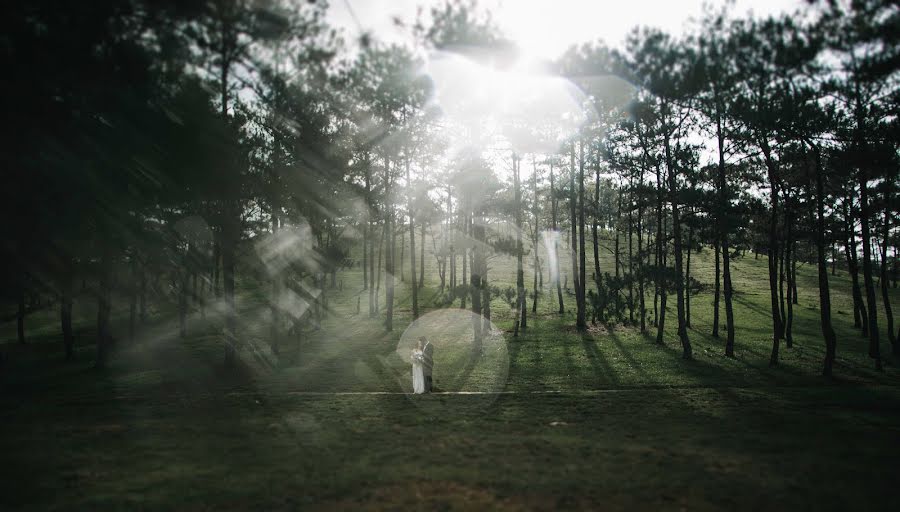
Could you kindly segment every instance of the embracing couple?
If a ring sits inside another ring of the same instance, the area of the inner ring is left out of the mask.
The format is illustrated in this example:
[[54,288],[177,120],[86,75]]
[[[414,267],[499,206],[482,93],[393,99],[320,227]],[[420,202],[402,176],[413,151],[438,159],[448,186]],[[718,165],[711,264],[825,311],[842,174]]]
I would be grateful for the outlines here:
[[411,355],[412,367],[413,390],[415,394],[431,393],[433,389],[433,384],[432,375],[434,363],[433,357],[434,353],[434,348],[428,339],[423,336],[418,338],[417,343]]

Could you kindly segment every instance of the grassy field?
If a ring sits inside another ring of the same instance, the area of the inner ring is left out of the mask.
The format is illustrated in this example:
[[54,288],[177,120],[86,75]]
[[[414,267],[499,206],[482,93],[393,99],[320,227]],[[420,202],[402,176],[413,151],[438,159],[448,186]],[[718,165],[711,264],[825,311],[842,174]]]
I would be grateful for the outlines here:
[[[831,279],[839,348],[834,381],[820,378],[824,350],[818,319],[815,268],[801,265],[794,348],[783,348],[779,367],[767,366],[771,344],[765,257],[735,260],[736,358],[723,358],[723,341],[711,337],[712,254],[708,249],[692,258],[694,276],[708,287],[691,300],[695,361],[682,361],[671,310],[663,347],[630,326],[593,326],[586,336],[574,331],[574,298],[567,293],[567,313],[557,316],[549,285],[540,297],[539,310],[520,339],[512,339],[510,307],[499,298],[492,303],[494,327],[482,358],[469,358],[468,314],[435,306],[442,303],[431,258],[426,263],[427,285],[419,296],[427,313],[407,331],[411,318],[407,288],[401,284],[394,333],[385,333],[380,318],[369,318],[359,269],[339,273],[342,289],[326,289],[330,311],[320,330],[287,340],[279,357],[268,350],[269,312],[262,287],[252,282],[238,283],[242,348],[239,368],[225,370],[216,309],[192,315],[188,338],[180,339],[170,305],[159,304],[134,343],[124,337],[124,308],[115,309],[118,349],[108,370],[92,369],[94,306],[86,299],[76,303],[77,361],[63,363],[56,311],[40,311],[28,316],[28,345],[15,344],[15,323],[0,324],[4,360],[0,380],[0,451],[4,457],[0,502],[1,509],[276,509],[365,510],[742,509],[890,509],[900,478],[896,470],[900,447],[900,371],[884,341],[885,370],[877,373],[866,353],[866,343],[853,328],[848,276],[840,271]],[[436,341],[436,386],[447,394],[409,396],[407,353],[412,340],[423,332]],[[490,280],[503,288],[514,283],[514,261],[497,255],[491,259]],[[364,314],[355,313],[359,295]],[[605,253],[603,269],[613,266]]]

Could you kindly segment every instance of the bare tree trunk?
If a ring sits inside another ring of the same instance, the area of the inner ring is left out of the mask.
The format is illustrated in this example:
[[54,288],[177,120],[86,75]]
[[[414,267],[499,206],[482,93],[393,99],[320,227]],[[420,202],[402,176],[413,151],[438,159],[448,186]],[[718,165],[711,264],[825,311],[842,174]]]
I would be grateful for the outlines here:
[[854,327],[862,328],[863,336],[868,336],[868,321],[864,302],[862,296],[859,281],[859,271],[857,257],[857,247],[855,239],[855,223],[852,216],[852,206],[848,204],[851,199],[849,196],[843,200],[844,211],[844,215],[846,219],[846,235],[844,243],[845,248],[845,252],[852,283],[852,296],[854,308]]
[[557,293],[559,307],[558,311],[559,315],[564,313],[564,306],[560,275],[559,252],[559,233],[557,221],[557,210],[558,200],[556,196],[553,168],[553,163],[551,160],[550,167],[550,180],[551,210],[552,226],[554,234],[553,247],[553,263],[555,266],[555,282]]
[[570,181],[569,195],[570,217],[571,232],[569,244],[571,257],[573,281],[575,290],[577,318],[581,318],[583,323],[584,310],[584,306],[581,301],[578,264],[578,257],[577,248],[578,238],[577,231],[578,225],[576,213],[577,211],[577,202],[575,188],[575,175],[576,169],[574,142],[573,142],[570,149],[570,171],[569,175]]
[[[414,223],[413,200],[411,190],[412,186],[409,157],[406,157],[406,171],[407,185],[410,190],[408,194],[409,236],[410,234],[410,263],[412,313],[413,319],[417,319],[419,315],[418,302],[418,287],[416,271],[415,223]],[[424,237],[421,241],[424,248]]]
[[770,216],[769,238],[767,251],[768,255],[768,261],[770,292],[771,310],[773,321],[773,343],[770,360],[770,366],[778,365],[779,343],[783,336],[783,327],[778,305],[777,263],[778,257],[778,243],[777,236],[778,214],[778,173],[767,142],[763,135],[760,145],[764,154],[771,189],[770,198]]
[[820,301],[820,318],[822,331],[826,346],[826,354],[823,367],[823,376],[831,377],[836,348],[836,336],[831,323],[831,306],[825,250],[824,187],[819,148],[814,148],[815,156],[816,190],[817,223],[816,228],[819,291]]
[[684,359],[692,359],[692,348],[687,333],[685,313],[684,290],[684,275],[682,257],[681,222],[679,212],[676,178],[676,173],[672,159],[669,144],[669,138],[667,134],[664,138],[665,154],[668,174],[669,188],[669,198],[671,203],[675,264],[676,302],[678,321],[678,333],[682,346]]
[[585,203],[584,174],[584,143],[583,139],[579,141],[579,217],[578,222],[580,235],[578,239],[579,249],[579,276],[578,299],[578,307],[576,319],[576,326],[581,331],[585,331],[587,327],[585,315],[586,311],[585,290],[585,275],[586,265],[585,242]]
[[717,194],[718,211],[716,218],[716,226],[722,262],[723,297],[725,302],[726,318],[726,342],[725,353],[726,357],[734,357],[733,349],[735,336],[734,328],[733,305],[732,301],[733,293],[730,270],[729,230],[727,224],[729,204],[726,173],[724,144],[725,140],[721,118],[722,104],[717,91],[715,97],[716,105],[716,124],[718,159]]
[[715,262],[715,279],[714,292],[712,337],[719,338],[719,321],[721,276],[720,267],[720,246],[718,233],[714,242]]
[[894,330],[894,322],[889,293],[888,258],[887,252],[890,236],[890,216],[892,203],[891,190],[892,186],[891,179],[893,178],[888,177],[885,183],[884,200],[884,219],[882,225],[881,270],[880,282],[882,294],[882,300],[885,312],[886,318],[888,338],[892,348],[892,352],[895,357],[900,355],[900,345]]
[[395,242],[394,215],[393,200],[391,196],[392,181],[390,177],[390,160],[386,159],[385,170],[386,174],[385,207],[386,244],[385,265],[385,293],[386,307],[385,328],[390,333],[393,329],[394,284],[394,270]]
[[521,171],[521,160],[514,152],[512,156],[513,172],[514,202],[516,233],[516,261],[517,265],[516,282],[517,299],[516,304],[516,317],[514,321],[514,337],[518,337],[520,326],[523,331],[527,326],[527,312],[524,282],[522,227]]
[[691,256],[693,244],[693,225],[689,226],[686,266],[685,277],[685,295],[686,317],[686,328],[691,328]]
[[871,253],[870,213],[868,199],[868,193],[867,176],[861,168],[859,175],[862,231],[864,284],[866,292],[869,327],[869,356],[875,360],[876,369],[881,370],[882,366],[880,353],[876,298],[874,289]]
[[534,270],[533,291],[532,314],[536,316],[538,297],[538,279],[542,274],[540,267],[538,254],[539,232],[538,200],[537,179],[537,170],[534,156],[532,154],[532,186],[533,200],[532,207],[533,229],[532,246]]
[[657,293],[659,300],[659,305],[657,309],[657,331],[656,344],[664,344],[664,335],[666,311],[667,293],[667,277],[666,260],[665,256],[666,248],[665,237],[667,236],[664,224],[663,208],[664,204],[661,173],[658,165],[656,169],[657,189],[657,233],[656,238],[657,260],[656,281]]
[[420,225],[420,260],[419,275],[418,286],[420,289],[424,288],[425,251],[426,223],[423,218]]

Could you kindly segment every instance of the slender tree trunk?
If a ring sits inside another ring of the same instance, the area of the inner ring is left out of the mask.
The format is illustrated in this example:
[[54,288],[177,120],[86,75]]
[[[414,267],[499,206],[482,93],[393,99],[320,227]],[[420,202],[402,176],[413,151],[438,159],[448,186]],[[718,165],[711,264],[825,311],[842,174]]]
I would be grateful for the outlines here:
[[[416,271],[416,257],[415,234],[414,213],[413,209],[412,186],[409,157],[406,160],[406,171],[407,185],[411,191],[408,194],[409,235],[410,237],[410,264],[411,286],[412,315],[414,320],[418,318],[419,314],[418,301],[418,285]],[[424,248],[424,238],[420,242]]]
[[657,187],[657,233],[656,237],[657,259],[657,264],[656,279],[658,292],[659,304],[656,317],[657,331],[656,344],[664,344],[664,335],[666,311],[667,293],[667,273],[665,253],[666,249],[666,245],[665,238],[667,235],[664,225],[664,219],[663,210],[664,204],[661,172],[658,165],[656,169]]
[[718,149],[718,169],[717,192],[718,212],[716,219],[720,253],[722,258],[722,265],[723,295],[726,313],[726,337],[725,356],[734,358],[734,344],[735,336],[732,298],[733,294],[730,269],[729,229],[727,223],[729,208],[729,198],[726,173],[724,144],[725,140],[721,118],[722,106],[721,100],[716,90],[716,125]]
[[771,189],[770,198],[770,214],[769,241],[767,250],[768,258],[771,310],[773,321],[773,345],[770,360],[770,366],[778,365],[779,347],[780,341],[783,337],[783,326],[781,322],[781,316],[778,304],[778,286],[777,277],[778,243],[777,236],[778,214],[778,172],[774,162],[771,157],[771,152],[765,139],[761,138],[761,145],[764,155]]
[[715,278],[714,291],[712,335],[715,339],[719,337],[719,320],[721,279],[720,262],[720,242],[719,244],[718,233],[714,242],[715,262]]
[[482,263],[486,255],[483,254],[484,250],[478,242],[483,242],[485,229],[483,223],[472,224],[472,237],[475,242],[472,248],[472,254],[473,260],[470,266],[471,272],[470,284],[472,309],[473,341],[473,353],[477,354],[481,351],[483,340],[482,302],[483,294],[481,278]]
[[382,231],[381,236],[378,242],[378,252],[376,270],[374,292],[374,311],[376,315],[380,310],[380,291],[382,280],[381,271],[382,273],[382,262],[385,251],[385,247],[388,242],[388,238],[387,233],[388,225],[386,221],[383,221],[382,226]]
[[677,192],[676,172],[672,160],[668,134],[664,138],[665,154],[669,184],[669,198],[671,202],[675,265],[676,301],[678,320],[678,333],[682,346],[684,359],[692,359],[692,348],[687,333],[685,311],[684,282],[683,255],[681,235],[681,224]]
[[634,276],[633,253],[633,233],[634,229],[633,220],[633,175],[630,179],[628,209],[628,230],[627,234],[628,240],[628,297],[629,319],[629,324],[634,326]]
[[594,211],[592,217],[592,229],[594,265],[594,280],[599,294],[602,280],[600,265],[599,248],[598,223],[598,219],[600,212],[599,204],[600,198],[600,168],[598,164],[595,168],[594,207]]
[[852,284],[852,296],[854,307],[854,327],[861,328],[864,337],[868,337],[868,322],[865,305],[863,300],[859,282],[859,272],[857,256],[857,248],[855,236],[855,223],[852,216],[852,207],[848,204],[851,199],[849,196],[843,201],[844,211],[844,215],[846,219],[845,253]]
[[[363,222],[363,257],[362,261],[363,273],[363,290],[369,290],[369,271],[368,266],[369,254],[369,239],[372,235],[371,230],[371,178],[370,165],[368,159],[368,155],[366,155],[366,160],[364,177],[365,203],[366,210]],[[370,315],[372,314],[371,309],[371,295],[370,298]]]
[[[639,301],[640,329],[642,333],[646,332],[646,310],[644,284],[645,278],[644,258],[643,247],[643,228],[642,224],[643,214],[643,200],[639,198],[637,221],[637,229],[638,233],[637,242],[638,264],[638,291]],[[640,181],[640,187],[643,188],[643,172]]]
[[418,288],[420,289],[424,288],[424,284],[425,254],[425,244],[426,230],[427,226],[425,220],[423,219],[420,224],[420,244],[419,273]]
[[534,157],[532,154],[532,189],[533,199],[532,208],[533,230],[534,235],[532,239],[532,246],[534,269],[533,291],[532,314],[536,315],[537,311],[538,293],[538,277],[542,275],[539,263],[538,251],[539,227],[538,204],[537,175],[537,170]]
[[516,230],[516,261],[517,265],[516,282],[517,291],[516,312],[516,318],[514,321],[514,337],[518,337],[520,327],[523,331],[527,326],[524,280],[522,229],[521,170],[521,160],[514,152],[512,156],[513,172],[514,198],[514,203]]
[[693,244],[693,226],[689,226],[686,266],[685,277],[685,295],[686,317],[685,328],[691,328],[691,256]]
[[823,336],[825,340],[826,352],[823,368],[823,375],[831,378],[836,349],[836,336],[831,323],[831,308],[826,255],[824,208],[824,183],[822,166],[818,147],[814,148],[815,158],[817,219],[816,228],[819,291],[820,301],[820,319]]
[[553,164],[551,160],[550,167],[550,176],[551,214],[552,226],[554,235],[553,244],[553,264],[555,267],[555,282],[559,307],[558,312],[560,315],[564,313],[564,304],[561,283],[561,279],[559,259],[559,232],[557,220],[557,216],[558,200],[556,194],[554,179]]
[[888,339],[892,347],[892,352],[895,357],[900,356],[900,345],[894,330],[894,322],[889,293],[888,258],[887,252],[890,236],[890,217],[892,204],[891,189],[891,178],[889,176],[885,182],[884,203],[884,219],[882,225],[881,270],[880,282],[882,295],[882,301],[886,317]]
[[[576,199],[575,179],[576,167],[574,141],[570,149],[570,171],[569,175],[570,181],[569,194],[570,216],[571,233],[569,242],[571,258],[573,280],[576,298],[576,315],[578,319],[583,319],[584,313],[584,306],[581,301],[578,265],[578,254],[577,250],[578,238],[577,231],[578,225],[576,213],[577,212]],[[584,320],[576,320],[577,325]]]
[[860,169],[859,174],[861,213],[862,231],[864,284],[866,292],[869,327],[869,356],[875,360],[876,369],[881,370],[881,364],[879,332],[878,328],[876,299],[874,287],[871,253],[870,212],[868,198],[868,187],[866,173]]
[[386,239],[385,270],[385,295],[386,307],[385,328],[389,333],[393,330],[394,283],[395,241],[394,214],[393,201],[391,197],[392,181],[390,175],[390,162],[388,159],[385,166],[387,187],[385,193],[385,220],[387,240]]
[[579,215],[578,224],[580,228],[578,241],[579,247],[579,276],[578,299],[578,308],[576,320],[576,327],[581,331],[585,331],[587,327],[585,315],[586,311],[585,290],[585,276],[586,265],[585,242],[585,198],[584,175],[584,140],[579,141]]
[[785,254],[787,273],[787,312],[785,324],[785,336],[787,347],[792,349],[793,343],[792,329],[793,321],[793,285],[794,277],[791,265],[794,256],[793,251],[794,246],[793,235],[792,217],[789,213],[787,216],[787,228],[788,232],[785,247],[786,252]]

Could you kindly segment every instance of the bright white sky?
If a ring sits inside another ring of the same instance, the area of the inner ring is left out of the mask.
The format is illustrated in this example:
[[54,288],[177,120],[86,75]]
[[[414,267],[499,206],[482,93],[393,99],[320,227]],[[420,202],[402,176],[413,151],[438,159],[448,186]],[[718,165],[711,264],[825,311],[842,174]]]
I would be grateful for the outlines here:
[[[493,12],[494,19],[506,36],[516,42],[527,57],[542,59],[552,59],[560,55],[571,45],[601,39],[611,46],[620,46],[626,34],[635,26],[655,26],[675,35],[683,32],[690,19],[702,15],[704,2],[718,7],[730,0],[613,0],[480,0],[479,5]],[[413,22],[421,5],[426,14],[432,5],[444,3],[440,0],[331,0],[328,17],[333,24],[344,29],[349,38],[359,33],[359,26],[383,42],[402,42],[408,40],[408,33],[394,24],[393,19],[398,18],[407,23]],[[757,16],[793,12],[804,5],[803,0],[731,0],[735,4],[732,11],[736,16],[750,12]],[[355,15],[351,14],[348,3]]]

